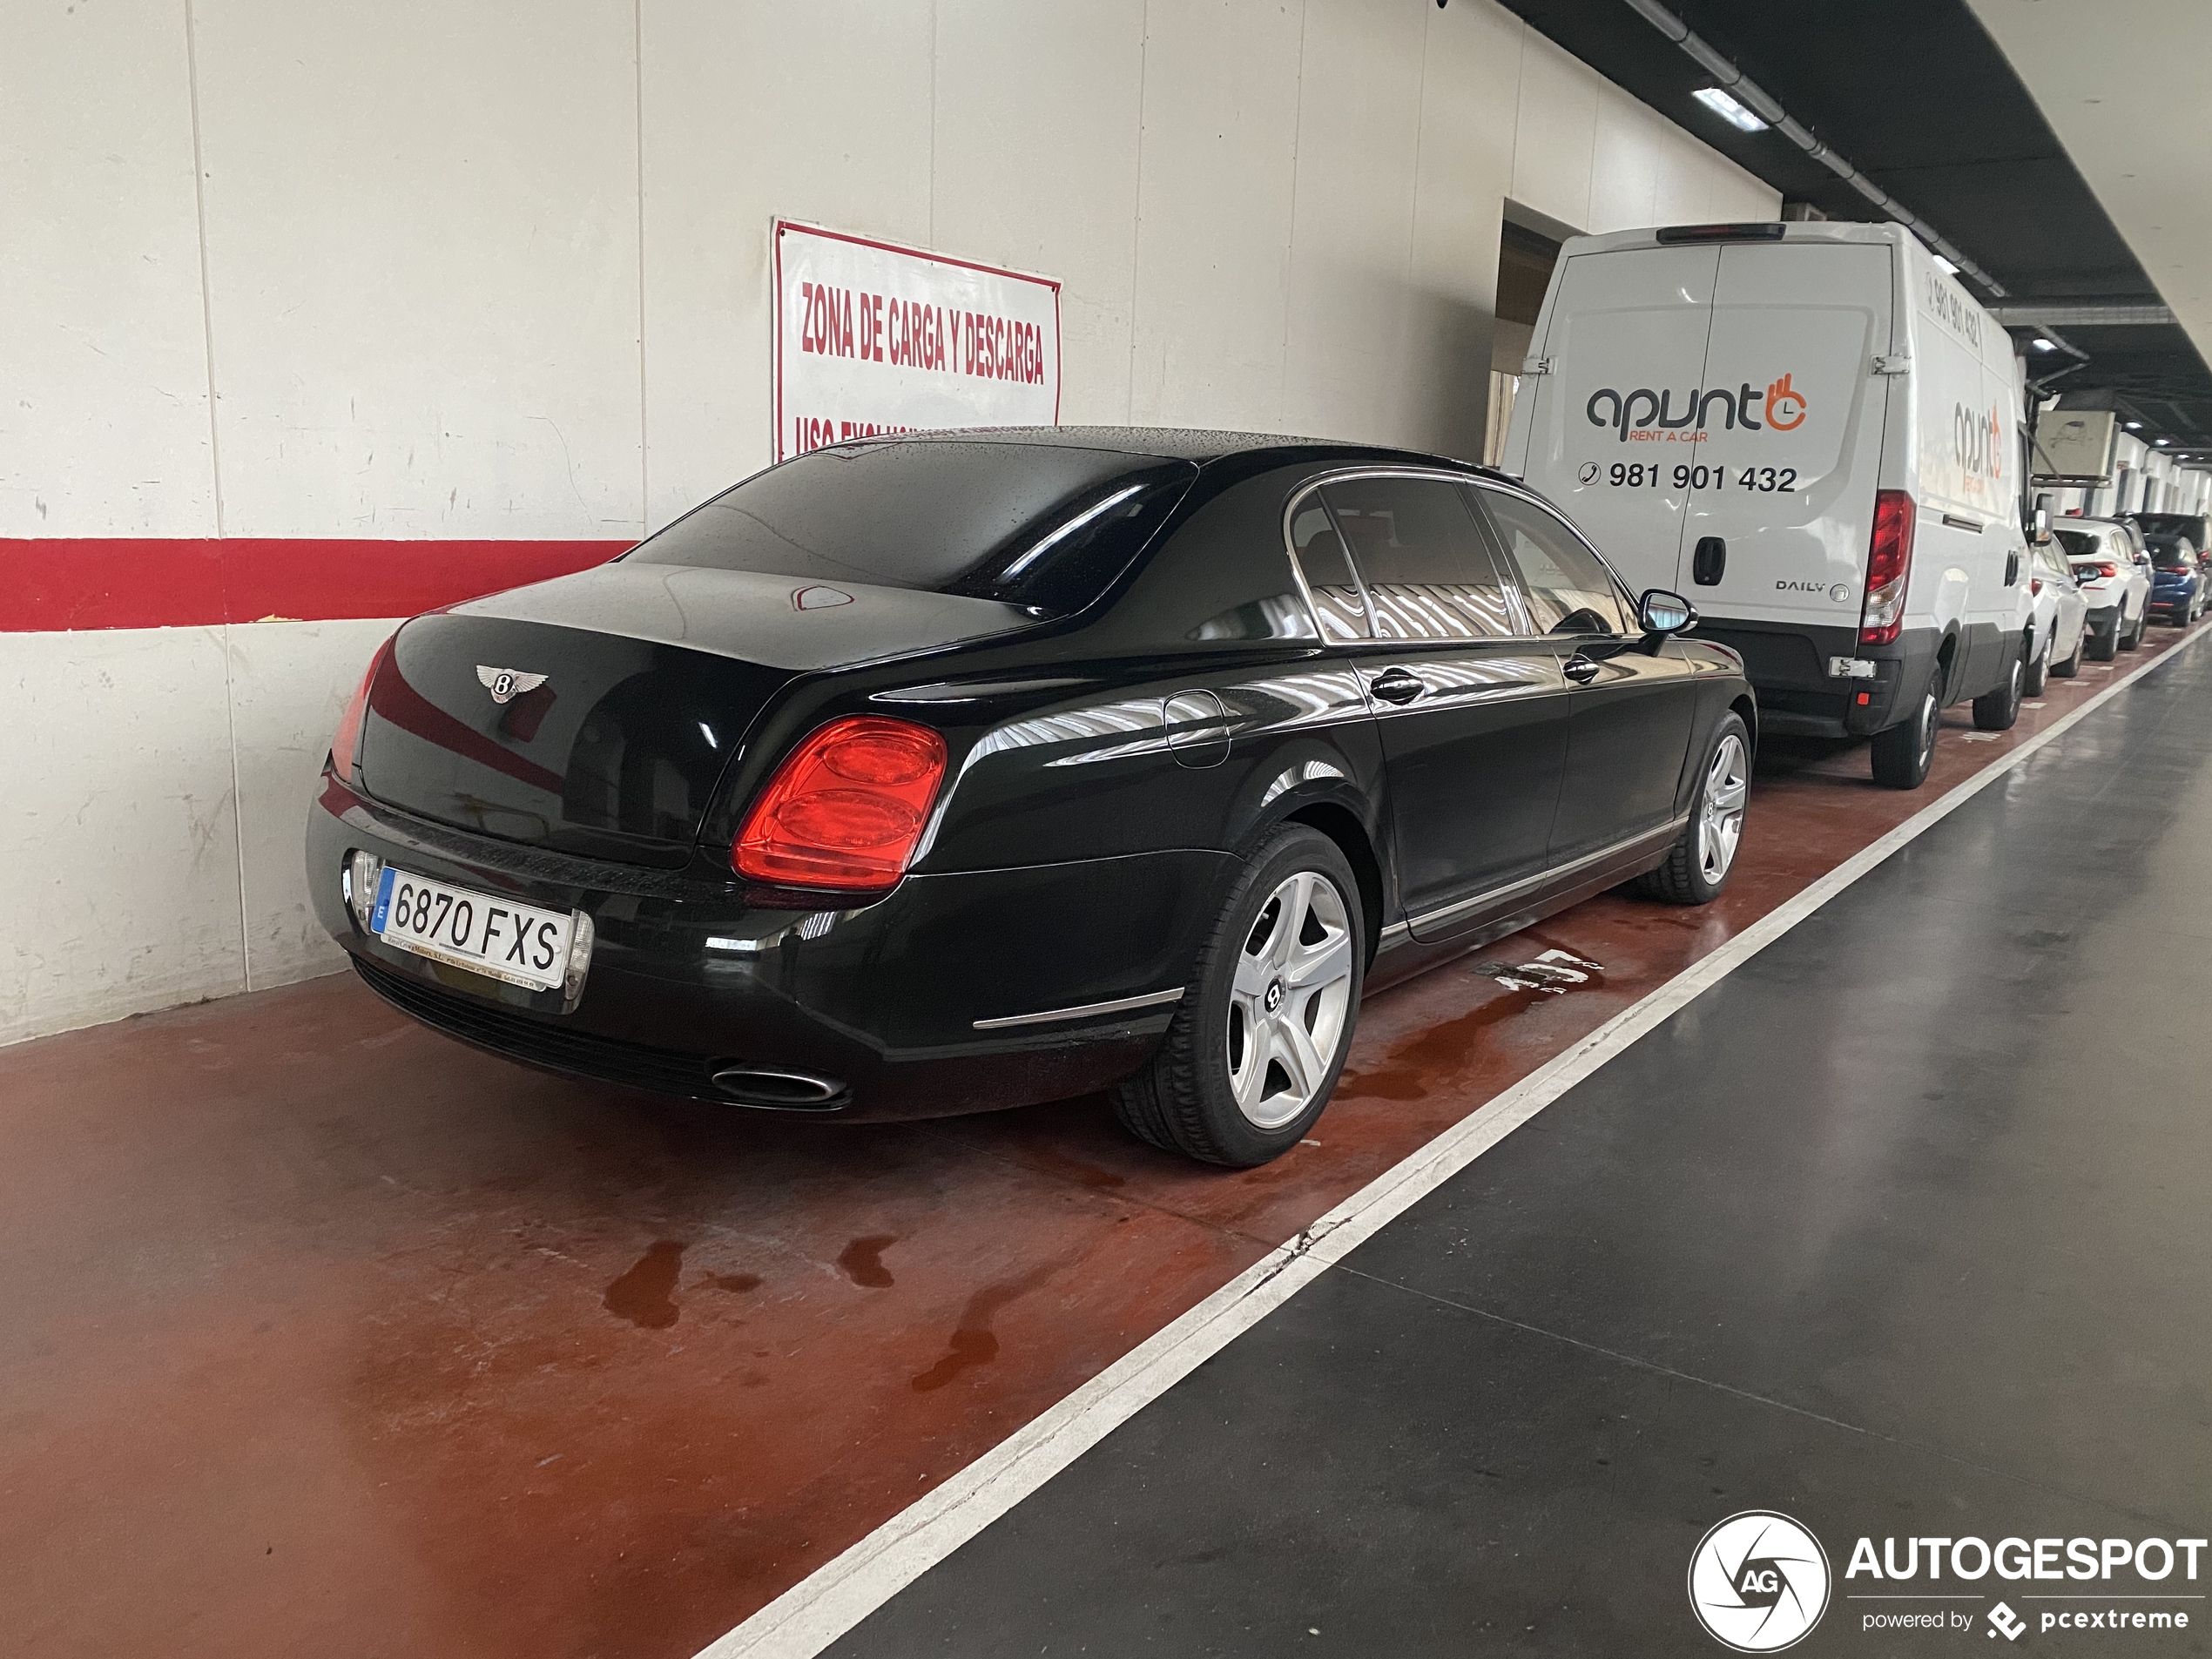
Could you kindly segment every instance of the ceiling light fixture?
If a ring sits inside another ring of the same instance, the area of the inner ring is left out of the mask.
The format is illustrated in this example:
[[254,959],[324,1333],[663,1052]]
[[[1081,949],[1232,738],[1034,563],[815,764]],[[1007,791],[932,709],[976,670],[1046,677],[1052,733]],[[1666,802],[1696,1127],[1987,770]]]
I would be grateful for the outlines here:
[[1740,131],[1751,132],[1766,132],[1770,125],[1722,89],[1710,86],[1694,91],[1692,97]]
[[2047,352],[2056,349],[2055,342],[2047,338],[2038,337],[2032,342],[2035,349]]
[[2124,423],[2125,428],[2131,431],[2140,429],[2142,423],[2139,421],[2128,421]]

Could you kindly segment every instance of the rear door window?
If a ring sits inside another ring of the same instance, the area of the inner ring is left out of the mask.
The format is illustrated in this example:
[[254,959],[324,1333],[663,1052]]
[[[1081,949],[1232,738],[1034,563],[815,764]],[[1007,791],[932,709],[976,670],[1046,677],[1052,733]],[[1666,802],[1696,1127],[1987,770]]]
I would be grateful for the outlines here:
[[1321,494],[1349,549],[1374,611],[1378,635],[1384,639],[1449,641],[1510,637],[1517,631],[1510,601],[1467,503],[1455,482],[1441,478],[1379,476],[1341,480],[1325,485]]
[[1629,631],[1630,608],[1626,596],[1600,558],[1555,515],[1523,498],[1485,489],[1474,492],[1486,510],[1519,583],[1535,631],[1558,634],[1624,634]]

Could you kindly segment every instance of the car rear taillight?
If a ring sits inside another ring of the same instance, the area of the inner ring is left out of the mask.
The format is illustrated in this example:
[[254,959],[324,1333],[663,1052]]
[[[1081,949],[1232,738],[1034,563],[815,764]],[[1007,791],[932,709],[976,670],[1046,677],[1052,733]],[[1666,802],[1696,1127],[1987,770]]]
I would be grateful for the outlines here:
[[1901,631],[1914,541],[1915,505],[1911,496],[1901,490],[1879,490],[1877,495],[1860,637],[1861,644],[1885,645],[1895,642]]
[[2031,598],[2040,595],[2043,583],[2042,580],[2039,577],[2031,577],[2030,585]]
[[2074,567],[2077,581],[2085,583],[2094,580],[2116,577],[2119,573],[2117,565],[2111,562],[2097,562],[2088,563],[2078,564]]
[[392,640],[388,638],[373,658],[358,686],[343,710],[331,743],[330,759],[333,772],[343,782],[350,786],[358,783],[358,760],[362,728],[372,685],[391,651]]
[[927,727],[882,717],[854,716],[835,719],[815,731],[783,762],[745,818],[732,848],[732,866],[741,876],[777,885],[851,891],[886,890],[902,879],[921,838],[944,773],[947,750],[941,736]]

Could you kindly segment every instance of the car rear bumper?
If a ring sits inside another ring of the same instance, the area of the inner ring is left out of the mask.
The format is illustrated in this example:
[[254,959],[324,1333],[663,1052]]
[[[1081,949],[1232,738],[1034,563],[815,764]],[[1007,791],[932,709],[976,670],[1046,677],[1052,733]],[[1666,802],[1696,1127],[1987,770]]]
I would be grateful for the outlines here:
[[[764,1104],[715,1076],[746,1068],[799,1074],[828,1085],[806,1109],[850,1120],[931,1116],[996,1109],[1091,1092],[1127,1076],[1150,1058],[1175,1010],[1173,1002],[985,1030],[975,1022],[1107,1003],[1181,988],[1235,865],[1229,853],[1184,851],[1004,870],[912,876],[886,896],[854,908],[805,910],[769,904],[736,881],[590,862],[457,832],[381,806],[327,779],[307,827],[307,869],[316,914],[374,990],[412,1017],[456,1039],[544,1069],[708,1101]],[[561,992],[536,993],[405,953],[363,932],[344,899],[339,872],[356,848],[406,870],[557,910],[581,908],[593,917],[597,937],[589,973],[572,1011],[563,1013]]]
[[[1713,617],[1700,623],[1690,637],[1712,640],[1735,650],[1744,660],[1746,676],[1756,691],[1762,735],[1804,736],[1836,738],[1867,735],[1885,728],[1911,713],[1912,697],[1899,697],[1899,687],[1921,687],[1932,669],[1940,638],[1933,630],[1908,631],[1889,647],[1861,647],[1855,625],[1788,624]],[[1859,664],[1863,677],[1831,674],[1829,669],[1839,660]]]

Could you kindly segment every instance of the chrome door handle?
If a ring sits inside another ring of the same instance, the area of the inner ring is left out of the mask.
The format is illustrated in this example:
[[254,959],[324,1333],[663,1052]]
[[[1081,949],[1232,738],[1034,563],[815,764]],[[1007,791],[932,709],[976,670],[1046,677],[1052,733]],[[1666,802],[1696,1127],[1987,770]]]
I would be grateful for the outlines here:
[[1599,664],[1578,651],[1562,664],[1562,672],[1567,678],[1579,685],[1587,685],[1598,677],[1602,668]]
[[1374,695],[1394,704],[1407,704],[1421,696],[1425,687],[1419,678],[1404,669],[1393,667],[1369,681],[1369,689]]

